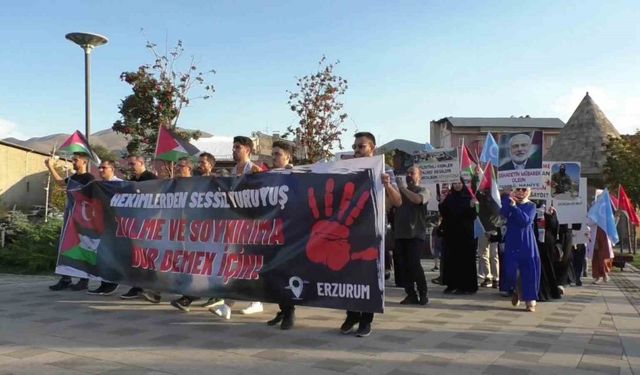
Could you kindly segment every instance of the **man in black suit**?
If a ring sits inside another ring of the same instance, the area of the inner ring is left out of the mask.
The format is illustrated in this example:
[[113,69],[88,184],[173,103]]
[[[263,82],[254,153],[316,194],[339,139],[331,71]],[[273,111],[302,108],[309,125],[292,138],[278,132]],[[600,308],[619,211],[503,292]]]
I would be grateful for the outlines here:
[[531,156],[531,137],[524,133],[514,135],[509,141],[510,153],[510,160],[499,167],[499,171],[510,170],[520,170],[525,169],[540,168],[538,164],[528,158]]

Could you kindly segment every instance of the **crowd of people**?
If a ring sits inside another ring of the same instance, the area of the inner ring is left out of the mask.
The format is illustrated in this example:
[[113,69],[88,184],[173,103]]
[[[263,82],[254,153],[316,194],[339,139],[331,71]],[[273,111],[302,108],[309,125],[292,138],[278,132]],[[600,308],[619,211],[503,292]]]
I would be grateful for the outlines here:
[[[610,245],[601,229],[596,229],[590,247],[572,244],[570,228],[558,225],[554,210],[539,209],[529,198],[530,188],[520,188],[502,192],[502,214],[505,224],[479,235],[475,231],[478,202],[462,179],[449,187],[443,186],[438,197],[432,197],[428,189],[421,185],[421,170],[415,165],[408,169],[406,177],[395,177],[391,169],[387,168],[381,177],[386,197],[387,221],[392,230],[387,233],[387,242],[394,250],[387,249],[386,277],[390,278],[392,269],[395,285],[404,289],[406,296],[400,301],[402,305],[427,305],[429,301],[427,280],[421,260],[429,238],[434,264],[432,271],[439,271],[439,276],[431,281],[445,286],[444,294],[467,295],[477,293],[480,287],[499,289],[502,295],[510,297],[514,307],[524,301],[526,310],[533,312],[536,308],[536,302],[561,297],[564,286],[572,282],[580,286],[585,264],[585,255],[593,254],[592,271],[596,281],[607,281],[610,270]],[[251,161],[253,142],[249,137],[237,136],[234,140],[232,154],[236,164],[230,174],[236,176],[262,172],[261,167]],[[55,182],[62,187],[73,181],[84,185],[96,179],[88,172],[89,155],[78,153],[72,157],[74,174],[66,178],[59,176],[52,158],[44,161]],[[188,178],[195,175],[215,176],[215,158],[206,151],[199,155],[197,168],[190,157],[181,158],[175,165],[174,178]],[[371,335],[374,313],[348,310],[339,332],[363,337]],[[145,157],[131,155],[127,160],[129,181],[145,181],[159,178],[147,169]],[[272,149],[273,169],[292,168],[293,150],[290,143],[275,141]],[[231,319],[233,301],[212,295],[197,305],[225,319]],[[375,155],[376,139],[370,132],[355,133],[354,158],[369,157]],[[295,306],[289,302],[281,302],[276,316],[266,323],[287,330],[295,325]],[[159,292],[134,286],[119,297],[123,299],[143,298],[152,303],[159,303],[162,298]],[[69,276],[62,276],[57,283],[48,287],[54,291],[68,289],[78,291],[88,289],[88,279],[81,279],[74,284]],[[103,160],[98,168],[99,178],[104,181],[120,180],[116,175],[117,165],[114,160]],[[169,302],[172,307],[188,313],[194,303],[202,298],[184,295]],[[103,280],[98,287],[87,291],[88,294],[106,296],[114,294],[119,285]],[[427,210],[427,203],[432,199],[438,199],[439,215],[434,225]],[[240,311],[245,315],[263,312],[262,302],[254,301]]]

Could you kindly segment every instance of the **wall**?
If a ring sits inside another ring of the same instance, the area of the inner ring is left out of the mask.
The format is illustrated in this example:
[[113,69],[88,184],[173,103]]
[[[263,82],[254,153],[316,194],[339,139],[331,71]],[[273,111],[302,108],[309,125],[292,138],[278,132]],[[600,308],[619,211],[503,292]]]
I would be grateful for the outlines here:
[[[0,144],[0,198],[6,207],[11,208],[15,205],[19,208],[29,208],[34,205],[44,205],[46,197],[44,189],[47,181],[48,171],[44,163],[48,156],[3,144]],[[63,162],[58,160],[58,165],[62,166]],[[71,164],[67,163],[70,169]]]

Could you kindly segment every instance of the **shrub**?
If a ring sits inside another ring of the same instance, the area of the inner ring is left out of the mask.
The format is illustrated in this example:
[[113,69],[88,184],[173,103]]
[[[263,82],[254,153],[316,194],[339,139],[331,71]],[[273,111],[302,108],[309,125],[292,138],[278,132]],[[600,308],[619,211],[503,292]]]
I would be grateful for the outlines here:
[[9,272],[23,274],[51,273],[55,268],[57,257],[57,247],[63,222],[62,219],[52,218],[46,224],[45,222],[34,224],[28,222],[23,227],[21,224],[21,230],[14,234],[12,242],[7,245],[4,249],[0,249],[0,270],[3,272]]

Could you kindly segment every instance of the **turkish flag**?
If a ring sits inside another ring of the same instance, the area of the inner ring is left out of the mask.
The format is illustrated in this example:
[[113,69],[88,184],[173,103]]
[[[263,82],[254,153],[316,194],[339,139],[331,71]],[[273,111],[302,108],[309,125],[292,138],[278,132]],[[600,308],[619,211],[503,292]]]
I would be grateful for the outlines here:
[[619,200],[618,205],[620,210],[625,211],[628,215],[631,223],[636,226],[640,224],[640,221],[637,215],[634,207],[627,195],[624,187],[620,184],[619,193]]
[[88,230],[93,232],[97,235],[101,235],[105,229],[103,204],[101,200],[87,197],[80,191],[72,193],[75,201],[71,215],[72,220],[76,227],[79,233],[83,233]]

